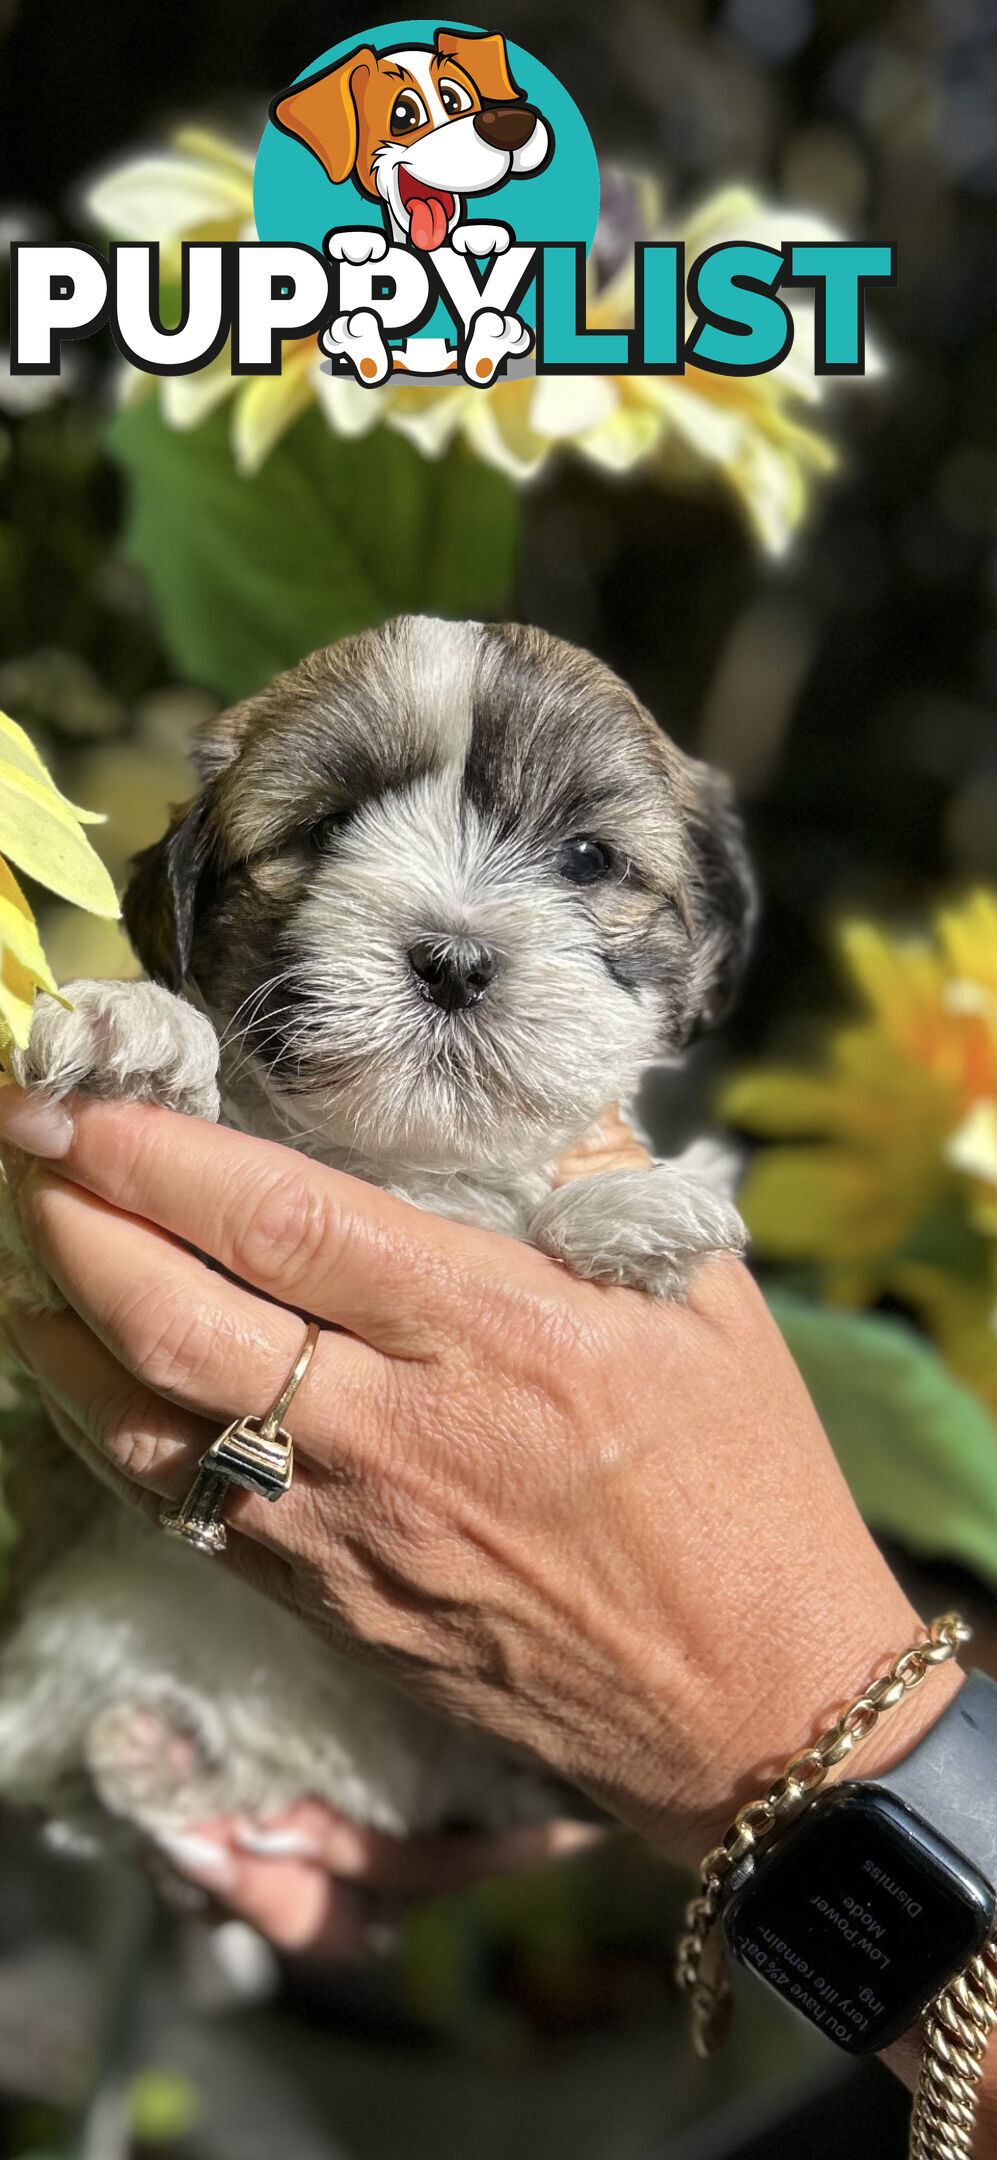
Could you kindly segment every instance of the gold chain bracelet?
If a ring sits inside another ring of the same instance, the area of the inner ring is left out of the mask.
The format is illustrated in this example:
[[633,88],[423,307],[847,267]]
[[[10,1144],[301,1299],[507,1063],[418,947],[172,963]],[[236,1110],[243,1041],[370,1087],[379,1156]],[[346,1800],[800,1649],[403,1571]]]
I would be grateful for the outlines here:
[[[686,1931],[678,1947],[676,1980],[690,2000],[693,2044],[698,2055],[707,2057],[721,2046],[731,2023],[732,1996],[721,1923],[731,1873],[789,1825],[821,1789],[833,1769],[870,1739],[881,1718],[918,1687],[932,1668],[955,1657],[972,1632],[956,1612],[934,1620],[926,1636],[903,1651],[883,1675],[854,1699],[815,1743],[794,1757],[762,1798],[745,1804],[720,1842],[702,1861],[700,1891],[686,1909]],[[946,1987],[925,2012],[925,2047],[912,2117],[909,2160],[970,2160],[976,2097],[988,2037],[997,2019],[997,1936]]]
[[993,1936],[965,1970],[948,1984],[925,2013],[922,2061],[911,2121],[909,2160],[970,2160],[976,2111],[976,2092],[983,2070],[987,2042],[997,2019],[997,1941]]

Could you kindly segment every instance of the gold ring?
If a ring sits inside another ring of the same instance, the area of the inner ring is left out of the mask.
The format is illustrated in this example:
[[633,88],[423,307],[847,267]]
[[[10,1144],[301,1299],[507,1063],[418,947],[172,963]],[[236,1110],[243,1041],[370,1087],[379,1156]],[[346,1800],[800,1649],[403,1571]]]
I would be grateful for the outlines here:
[[289,1489],[293,1474],[293,1440],[281,1421],[310,1364],[320,1333],[318,1325],[309,1324],[300,1352],[285,1383],[263,1418],[247,1417],[234,1420],[216,1438],[201,1459],[197,1475],[180,1505],[162,1502],[158,1519],[164,1531],[206,1553],[217,1554],[225,1550],[228,1535],[221,1516],[230,1486],[238,1485],[275,1502]]

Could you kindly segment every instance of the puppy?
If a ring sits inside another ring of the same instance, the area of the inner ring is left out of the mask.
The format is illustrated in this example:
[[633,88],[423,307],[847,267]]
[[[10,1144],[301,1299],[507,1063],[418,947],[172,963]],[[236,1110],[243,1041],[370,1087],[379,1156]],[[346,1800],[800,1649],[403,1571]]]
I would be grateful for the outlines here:
[[[525,102],[512,77],[504,38],[497,34],[472,34],[439,28],[433,45],[378,53],[364,45],[335,66],[278,96],[269,109],[275,125],[307,146],[336,185],[351,178],[361,194],[381,204],[387,231],[364,227],[331,233],[326,246],[338,260],[355,263],[383,260],[390,240],[430,254],[446,242],[462,254],[480,257],[504,252],[510,244],[510,228],[499,223],[467,223],[464,200],[543,170],[553,152],[553,136],[547,121]],[[349,364],[364,382],[376,383],[389,373],[392,359],[372,310],[363,309],[338,317],[322,340],[325,351]],[[479,326],[480,356],[472,334],[470,375],[476,380],[491,379],[502,359],[528,352],[533,336],[518,317],[483,311],[496,319]],[[396,366],[417,367],[420,352],[410,344],[394,357]]]
[[[442,1214],[517,1235],[592,1280],[678,1298],[706,1256],[743,1249],[744,1233],[718,1163],[702,1145],[674,1161],[555,1184],[555,1165],[611,1100],[630,1096],[651,1060],[676,1060],[695,1030],[723,1014],[745,959],[753,910],[751,879],[725,784],[670,743],[624,684],[594,658],[535,629],[403,618],[312,655],[264,691],[209,722],[194,752],[201,790],[160,843],[141,856],[125,900],[126,922],[151,981],[71,984],[72,1011],[43,998],[16,1077],[56,1099],[72,1090],[148,1098],[280,1140]],[[29,1538],[16,1618],[0,1663],[0,1792],[80,1823],[95,1805],[168,1845],[192,1820],[234,1808],[264,1814],[307,1794],[398,1834],[460,1818],[495,1827],[565,1806],[553,1784],[485,1739],[444,1724],[107,1496],[46,1431],[41,1413],[25,1419],[13,1504]],[[7,1235],[24,1296],[44,1298],[10,1213]],[[49,1539],[31,1542],[36,1515]]]

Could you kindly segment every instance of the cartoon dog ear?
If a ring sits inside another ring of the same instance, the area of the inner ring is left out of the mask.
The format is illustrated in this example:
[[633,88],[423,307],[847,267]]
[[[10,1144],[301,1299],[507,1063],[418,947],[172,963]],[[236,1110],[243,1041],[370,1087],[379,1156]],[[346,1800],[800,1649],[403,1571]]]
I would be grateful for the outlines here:
[[150,977],[179,993],[188,974],[199,897],[213,848],[207,798],[202,794],[187,808],[175,814],[166,836],[134,858],[133,872],[121,904],[124,922],[133,947]]
[[356,167],[359,121],[356,99],[377,67],[376,54],[366,45],[327,71],[278,95],[270,104],[270,117],[281,130],[304,143],[336,185],[346,180]]
[[483,105],[515,100],[523,95],[511,75],[505,39],[500,33],[471,34],[439,27],[435,33],[435,45],[438,56],[456,61],[479,91]]
[[696,790],[689,831],[695,853],[695,885],[692,908],[697,943],[693,1027],[696,1033],[720,1024],[732,1008],[750,955],[758,914],[758,894],[744,839],[744,833],[729,781],[712,767],[696,762],[693,767]]

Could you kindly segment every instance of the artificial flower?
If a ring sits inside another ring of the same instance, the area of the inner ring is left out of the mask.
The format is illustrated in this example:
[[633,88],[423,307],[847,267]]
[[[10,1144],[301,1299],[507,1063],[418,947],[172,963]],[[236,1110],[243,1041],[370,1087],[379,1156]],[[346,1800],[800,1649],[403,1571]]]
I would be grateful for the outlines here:
[[31,907],[5,857],[57,895],[96,915],[116,919],[120,913],[110,876],[83,832],[82,824],[102,821],[92,813],[76,809],[58,790],[23,729],[0,713],[0,908],[0,1061],[6,1061],[12,1048],[27,1045],[36,990],[56,993],[56,984],[43,950]]
[[916,1312],[960,1374],[997,1408],[997,894],[979,890],[959,905],[939,911],[930,938],[895,939],[869,923],[852,923],[839,933],[844,968],[864,1008],[861,1018],[834,1031],[821,1069],[765,1068],[740,1076],[724,1091],[723,1110],[735,1124],[776,1144],[760,1149],[749,1170],[741,1201],[760,1257],[816,1267],[824,1294],[833,1302],[857,1305],[893,1298]]
[[[683,376],[522,377],[500,381],[483,392],[462,383],[386,384],[374,390],[327,370],[314,337],[285,344],[282,374],[248,381],[231,376],[227,351],[196,374],[165,379],[160,391],[162,415],[173,428],[193,427],[227,397],[233,400],[232,448],[240,471],[255,472],[303,410],[316,402],[337,434],[355,438],[383,424],[409,438],[425,457],[438,457],[460,436],[477,456],[521,484],[532,480],[559,453],[569,449],[607,474],[622,475],[641,468],[666,485],[717,474],[739,499],[762,546],[773,555],[784,552],[807,512],[814,478],[835,466],[835,451],[825,435],[799,418],[825,394],[799,331],[794,349],[780,368],[757,377],[722,377],[689,366]],[[205,129],[176,130],[166,151],[139,156],[109,170],[88,191],[89,212],[103,229],[123,239],[160,242],[163,282],[177,283],[180,241],[254,239],[251,153]],[[603,214],[588,269],[588,319],[591,327],[630,327],[634,317],[634,241],[675,237],[663,218],[660,192],[646,176],[604,173]],[[799,240],[835,237],[813,216],[768,207],[748,188],[728,186],[682,220],[689,259],[731,238],[779,245],[787,229]],[[127,369],[127,395],[151,389],[151,380]],[[805,303],[796,302],[798,327],[805,321]]]

